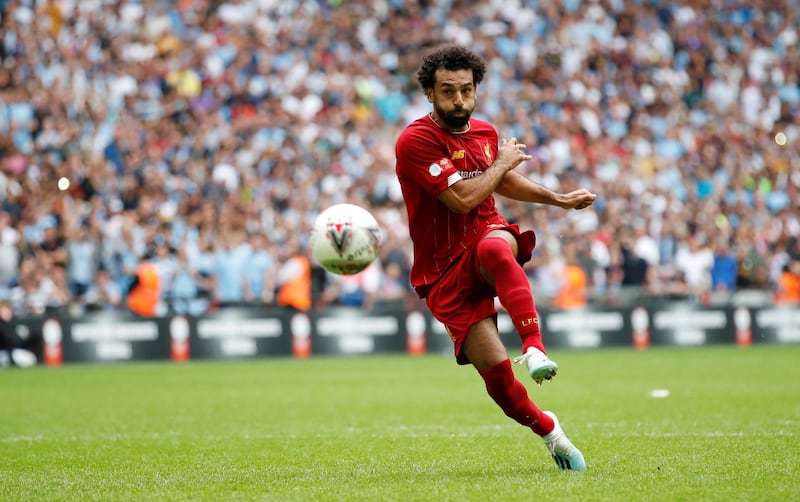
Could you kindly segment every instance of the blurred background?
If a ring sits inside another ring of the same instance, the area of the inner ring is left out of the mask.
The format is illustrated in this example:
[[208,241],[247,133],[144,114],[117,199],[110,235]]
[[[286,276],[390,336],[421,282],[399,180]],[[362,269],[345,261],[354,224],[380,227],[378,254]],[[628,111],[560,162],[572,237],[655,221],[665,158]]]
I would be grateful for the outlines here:
[[[394,140],[405,125],[430,109],[414,77],[422,54],[441,43],[462,43],[487,58],[489,71],[480,89],[476,116],[493,121],[501,137],[516,137],[528,144],[532,159],[517,170],[557,192],[586,187],[600,195],[594,207],[578,212],[497,200],[509,220],[536,231],[539,245],[527,269],[539,305],[556,309],[596,305],[623,305],[633,297],[712,304],[743,294],[765,304],[800,304],[800,63],[797,2],[786,0],[568,0],[414,1],[176,0],[0,0],[0,302],[11,315],[31,316],[66,308],[74,312],[136,309],[128,297],[150,272],[158,274],[158,311],[201,315],[233,305],[268,304],[304,311],[342,304],[370,309],[377,303],[415,304],[407,279],[411,253],[405,210],[394,172]],[[307,251],[309,229],[320,210],[343,201],[369,208],[385,229],[382,259],[359,276],[343,279],[324,274]]]

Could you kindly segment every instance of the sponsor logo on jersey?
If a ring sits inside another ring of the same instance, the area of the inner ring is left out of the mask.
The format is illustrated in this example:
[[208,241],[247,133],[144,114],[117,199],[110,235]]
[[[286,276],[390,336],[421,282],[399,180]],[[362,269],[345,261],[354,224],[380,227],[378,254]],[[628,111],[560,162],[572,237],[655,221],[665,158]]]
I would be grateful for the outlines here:
[[469,179],[480,175],[483,174],[483,171],[479,169],[475,169],[477,170],[467,171],[459,171],[459,173],[463,179]]

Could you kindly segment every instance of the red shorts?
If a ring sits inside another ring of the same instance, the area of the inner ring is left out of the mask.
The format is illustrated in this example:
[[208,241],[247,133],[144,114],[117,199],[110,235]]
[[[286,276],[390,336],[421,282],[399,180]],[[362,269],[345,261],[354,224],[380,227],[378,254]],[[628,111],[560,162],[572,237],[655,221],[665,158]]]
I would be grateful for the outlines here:
[[[497,313],[494,300],[496,293],[494,286],[487,284],[480,273],[476,249],[477,245],[468,250],[433,284],[428,287],[423,296],[432,315],[444,325],[454,344],[454,353],[458,364],[464,365],[471,363],[462,353],[461,349],[471,326],[480,321],[489,317],[496,317]],[[536,239],[533,230],[520,233],[518,225],[511,225],[502,228],[514,234],[519,246],[517,261],[522,265],[530,260]],[[487,232],[496,230],[499,228],[490,228]]]

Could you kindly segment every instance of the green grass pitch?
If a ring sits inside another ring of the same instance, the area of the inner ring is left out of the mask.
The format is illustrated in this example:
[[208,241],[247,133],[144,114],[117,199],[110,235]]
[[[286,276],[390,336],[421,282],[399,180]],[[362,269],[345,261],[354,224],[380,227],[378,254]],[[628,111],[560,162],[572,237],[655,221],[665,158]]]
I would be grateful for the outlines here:
[[[0,371],[0,500],[299,500],[494,501],[523,500],[607,501],[672,500],[679,501],[800,500],[800,346],[764,346],[741,348],[729,346],[686,349],[611,349],[551,352],[562,368],[556,380],[537,388],[518,365],[515,369],[540,407],[557,411],[565,430],[587,459],[588,471],[581,473],[559,471],[539,438],[510,420],[491,402],[473,368],[457,366],[451,356],[384,356],[145,364],[87,365]],[[668,389],[669,397],[651,398],[654,389]]]

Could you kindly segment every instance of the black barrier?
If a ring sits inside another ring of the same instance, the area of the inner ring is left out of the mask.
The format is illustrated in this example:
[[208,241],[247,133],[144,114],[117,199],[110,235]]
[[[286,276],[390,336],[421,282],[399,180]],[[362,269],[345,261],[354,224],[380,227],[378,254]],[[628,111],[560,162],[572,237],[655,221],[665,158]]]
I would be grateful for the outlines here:
[[[183,359],[183,351],[188,349],[188,356],[193,359],[244,358],[278,356],[292,356],[292,344],[290,328],[290,318],[286,310],[276,308],[236,307],[212,312],[200,318],[177,316],[171,322],[171,333],[173,348],[173,359],[179,360]],[[180,346],[187,337],[182,330],[188,330],[188,348]]]
[[676,303],[671,305],[667,305],[651,312],[650,329],[650,343],[655,346],[697,346],[730,343],[735,342],[735,335],[732,328],[732,314],[731,309],[712,307],[699,307],[689,304]]
[[587,308],[555,311],[545,310],[539,315],[543,334],[543,341],[546,347],[562,349],[587,349],[600,347],[623,346],[630,346],[632,342],[631,329],[631,309],[603,309],[593,307]]
[[[13,332],[19,341],[26,341],[39,360],[51,365],[62,363],[143,360],[169,360],[276,357],[307,357],[317,355],[353,355],[383,353],[434,353],[452,356],[452,343],[444,327],[425,310],[407,310],[398,304],[367,309],[335,307],[303,313],[274,307],[242,306],[215,311],[201,317],[175,316],[147,319],[127,313],[96,312],[73,317],[62,312],[39,317],[19,318],[13,321]],[[686,303],[663,303],[610,308],[595,307],[573,310],[540,309],[539,315],[545,346],[551,349],[590,349],[599,347],[698,346],[713,344],[800,344],[800,307],[728,306],[702,306]],[[497,320],[500,336],[511,354],[520,351],[521,342],[507,313],[499,312]]]
[[380,307],[367,311],[352,307],[335,307],[316,312],[311,315],[313,326],[311,337],[311,351],[315,354],[367,354],[383,352],[402,352],[406,350],[407,333],[405,320],[406,310],[389,307]]
[[162,360],[170,358],[170,349],[167,318],[157,318],[149,319],[126,313],[107,312],[85,313],[78,317],[63,316],[46,320],[45,339],[45,349],[49,351],[48,346],[58,342],[55,332],[58,328],[54,323],[58,322],[62,331],[63,361],[102,362],[144,360]]
[[749,309],[749,319],[741,307],[734,315],[736,321],[735,325],[738,332],[745,331],[752,325],[752,343],[764,343],[793,344],[800,343],[800,308],[781,306],[782,307]]

